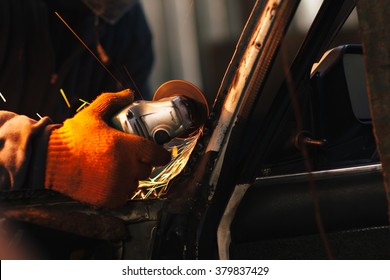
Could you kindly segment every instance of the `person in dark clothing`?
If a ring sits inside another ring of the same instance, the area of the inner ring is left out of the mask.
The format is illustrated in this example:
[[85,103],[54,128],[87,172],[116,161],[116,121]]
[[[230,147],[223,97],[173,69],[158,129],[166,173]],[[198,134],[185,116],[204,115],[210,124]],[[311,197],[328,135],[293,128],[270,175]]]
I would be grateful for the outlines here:
[[[101,92],[114,92],[129,88],[136,92],[136,98],[140,92],[145,99],[151,98],[147,84],[153,61],[152,37],[140,3],[132,0],[4,0],[0,2],[0,91],[7,102],[0,102],[0,109],[11,111],[37,119],[37,113],[42,116],[49,116],[54,122],[59,123],[74,115],[77,109],[83,104],[82,100],[90,102]],[[105,70],[56,15],[56,11],[105,65],[112,74]],[[61,88],[69,101],[70,109],[60,92]],[[108,12],[115,11],[115,6],[125,14]]]
[[[73,251],[79,252],[85,242],[92,248],[111,248],[110,242],[87,238],[86,229],[90,229],[93,235],[99,231],[93,227],[99,222],[89,217],[86,221],[57,207],[46,209],[30,209],[28,202],[32,195],[42,192],[67,197],[86,207],[105,209],[117,208],[125,204],[129,196],[138,187],[138,181],[148,177],[153,167],[169,163],[170,155],[164,148],[142,137],[125,133],[111,127],[110,121],[113,115],[132,102],[135,95],[142,94],[143,98],[150,98],[147,82],[153,61],[152,38],[140,3],[136,0],[1,0],[0,5],[0,217],[0,243],[3,249],[0,253],[2,259],[11,258],[69,258]],[[57,16],[55,12],[66,21],[94,54],[93,56]],[[16,213],[9,205],[13,203],[15,195],[23,194]],[[15,232],[24,232],[28,240],[14,240]],[[81,109],[86,100],[91,103]],[[67,103],[61,93],[65,94]],[[67,216],[67,222],[62,219]]]
[[[95,206],[112,208],[125,204],[128,194],[136,188],[139,180],[148,178],[153,166],[166,164],[171,156],[161,147],[146,139],[118,131],[110,126],[110,119],[119,110],[132,102],[136,91],[147,92],[147,80],[152,64],[151,34],[139,1],[129,0],[5,0],[0,2],[0,90],[5,102],[0,104],[0,185],[0,191],[5,191],[46,188],[57,191],[79,201]],[[122,66],[130,76],[124,79],[113,78],[85,48],[54,14],[55,11],[65,19],[105,65],[118,78],[115,66]],[[93,101],[100,92],[116,92],[120,93],[106,93],[101,95],[86,108],[73,115],[83,100]],[[129,86],[132,79],[135,90],[123,84],[126,79]],[[65,102],[60,89],[66,93],[69,104]],[[37,121],[37,113],[44,117]]]

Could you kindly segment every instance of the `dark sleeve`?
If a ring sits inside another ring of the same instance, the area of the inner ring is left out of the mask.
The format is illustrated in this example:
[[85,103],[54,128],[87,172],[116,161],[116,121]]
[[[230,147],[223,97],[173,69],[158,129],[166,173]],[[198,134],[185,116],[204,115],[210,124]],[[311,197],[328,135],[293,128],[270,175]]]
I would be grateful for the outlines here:
[[56,126],[52,125],[51,121],[47,116],[37,121],[22,115],[18,115],[12,112],[6,111],[0,111],[0,191],[19,190],[25,188],[43,188],[43,183],[45,172],[46,153],[48,140],[51,130]]
[[[130,88],[135,91],[135,98],[140,100],[139,91],[144,99],[150,100],[153,95],[149,87],[149,79],[154,61],[154,55],[151,29],[150,28],[141,3],[137,3],[114,25],[104,24],[104,31],[101,38],[103,47],[105,48],[112,61],[111,67],[115,76],[119,78],[124,88]],[[112,77],[107,77],[106,81],[112,83]],[[123,89],[122,87],[115,90]]]
[[[149,79],[154,62],[153,36],[145,15],[142,5],[138,3],[133,6],[130,12],[126,14],[122,24],[126,30],[134,27],[133,42],[128,42],[129,48],[122,56],[122,61],[131,76],[133,81],[136,86],[133,85],[133,89],[136,93],[136,98],[140,98],[148,100],[152,100],[153,93],[149,87]],[[129,22],[129,18],[133,18],[133,22]],[[140,92],[142,96],[138,96],[138,91]]]

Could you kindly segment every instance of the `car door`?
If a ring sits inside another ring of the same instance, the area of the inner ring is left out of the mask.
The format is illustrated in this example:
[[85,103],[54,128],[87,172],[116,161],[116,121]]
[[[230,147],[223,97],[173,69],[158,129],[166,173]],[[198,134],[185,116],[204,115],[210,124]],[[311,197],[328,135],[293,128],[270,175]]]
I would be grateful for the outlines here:
[[[179,203],[172,201],[172,206],[184,206],[188,211],[176,212],[171,218],[177,231],[169,231],[171,238],[167,238],[167,231],[159,233],[160,240],[180,240],[179,251],[184,258],[279,259],[313,259],[332,258],[365,259],[388,258],[389,231],[386,194],[383,185],[382,169],[375,143],[371,120],[364,115],[366,108],[364,94],[355,95],[357,88],[361,88],[361,70],[350,76],[345,63],[352,56],[357,55],[357,61],[362,61],[361,47],[344,45],[333,50],[334,39],[355,6],[355,1],[329,1],[324,1],[314,21],[291,64],[287,63],[283,38],[300,1],[257,1],[220,88],[204,136],[200,140],[201,152],[193,167],[191,174],[185,178],[179,178],[172,185],[176,187],[187,187]],[[283,63],[282,71],[276,72],[282,79],[276,90],[268,84],[275,62],[279,58]],[[325,53],[332,48],[330,55],[319,64],[318,71],[314,71],[313,65],[319,62]],[[157,256],[164,256],[164,245],[161,250]],[[348,69],[360,68],[353,64]]]
[[[352,8],[351,2],[337,3],[325,0],[310,30],[278,93],[280,99],[272,104],[267,121],[270,125],[260,134],[257,140],[261,148],[253,151],[257,160],[246,163],[258,169],[254,182],[237,184],[221,219],[218,230],[218,241],[219,257],[237,259],[384,259],[388,259],[390,230],[387,213],[387,202],[380,161],[378,156],[370,117],[366,86],[364,82],[364,70],[362,48],[358,45],[344,45],[330,50],[324,55],[323,48],[332,44],[332,40]],[[313,68],[305,63],[320,62]],[[282,103],[287,99],[291,99],[290,104]],[[329,23],[331,19],[335,21],[332,28]],[[314,55],[313,50],[319,51]]]

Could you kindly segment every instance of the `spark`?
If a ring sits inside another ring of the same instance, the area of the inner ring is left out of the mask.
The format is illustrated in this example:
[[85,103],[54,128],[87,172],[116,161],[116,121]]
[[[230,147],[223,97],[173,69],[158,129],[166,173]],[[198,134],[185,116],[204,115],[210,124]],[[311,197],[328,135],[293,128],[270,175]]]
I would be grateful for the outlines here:
[[185,167],[194,148],[201,133],[200,129],[196,134],[188,138],[184,139],[175,139],[165,145],[164,148],[173,153],[173,154],[177,152],[177,155],[172,157],[171,161],[165,167],[154,168],[151,175],[149,179],[142,181],[140,181],[138,187],[133,195],[130,199],[134,200],[153,199],[160,198],[167,193],[168,189],[168,185],[170,181],[180,173]]
[[178,150],[177,146],[174,146],[172,149],[172,157],[174,157],[174,158],[178,156]]
[[89,105],[91,103],[82,99],[80,99],[78,100]]
[[131,82],[134,86],[136,90],[136,92],[140,95],[138,96],[142,99],[140,100],[144,100],[144,98],[139,89],[137,85],[133,79],[130,73],[125,65],[123,66],[125,71]]
[[55,14],[63,23],[78,40],[96,60],[119,85],[123,88],[125,87],[122,84],[113,74],[106,66],[95,54],[77,34],[70,26],[60,15],[58,12],[55,12]]
[[41,119],[42,119],[42,116],[38,113],[36,113],[37,116]]
[[77,108],[76,112],[80,111],[87,103],[83,103],[82,105]]
[[71,106],[66,96],[64,91],[62,90],[64,89],[60,89],[60,91],[69,109]]
[[88,104],[89,106],[90,103],[82,99],[80,99],[78,100],[84,103],[75,111],[77,112],[81,110],[84,106]]
[[6,101],[6,100],[4,96],[3,96],[1,92],[0,91],[0,96],[5,103]]

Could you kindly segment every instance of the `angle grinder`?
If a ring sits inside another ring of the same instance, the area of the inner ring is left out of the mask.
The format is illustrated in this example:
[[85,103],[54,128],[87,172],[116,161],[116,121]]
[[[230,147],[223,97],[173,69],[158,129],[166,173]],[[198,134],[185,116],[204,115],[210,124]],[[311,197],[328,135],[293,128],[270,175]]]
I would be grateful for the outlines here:
[[202,126],[206,120],[209,113],[207,101],[201,91],[194,84],[181,80],[171,80],[161,85],[156,91],[152,101],[139,100],[134,102],[122,110],[112,118],[112,122],[114,127],[127,133],[139,135],[151,140],[159,144],[164,144],[177,137],[181,138],[185,138]]

